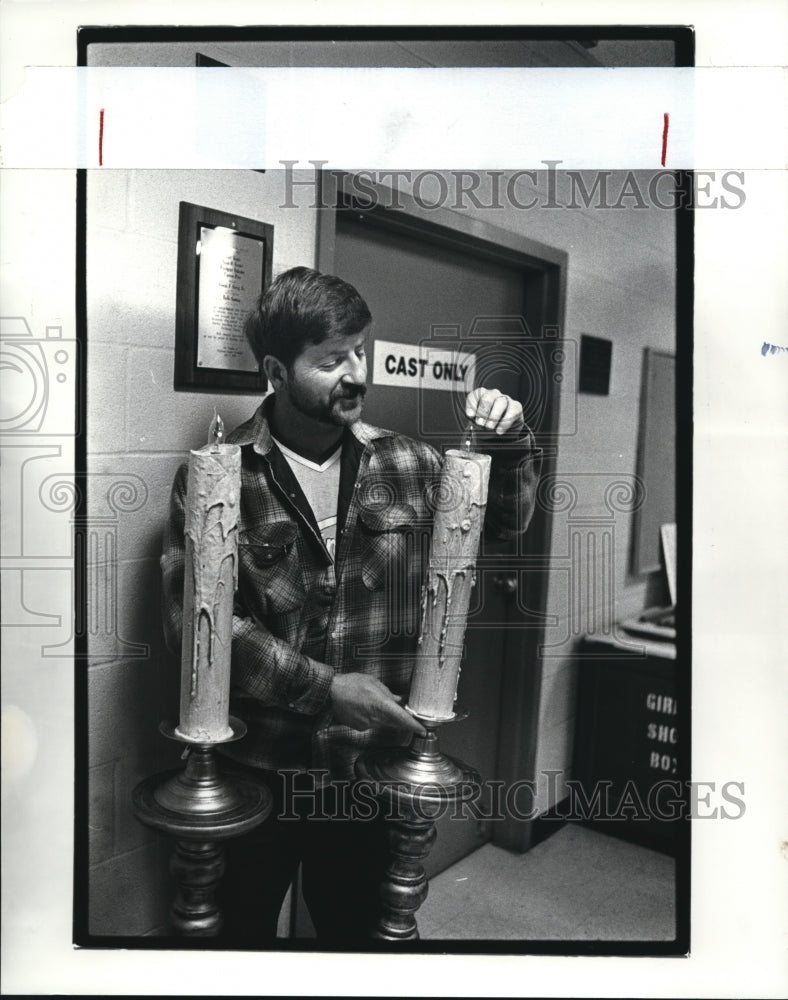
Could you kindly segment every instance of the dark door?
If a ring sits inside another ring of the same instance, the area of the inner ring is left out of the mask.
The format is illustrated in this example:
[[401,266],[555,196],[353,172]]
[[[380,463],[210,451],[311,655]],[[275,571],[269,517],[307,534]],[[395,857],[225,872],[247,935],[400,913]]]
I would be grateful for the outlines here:
[[[364,411],[364,420],[425,440],[439,449],[460,444],[464,421],[465,386],[458,380],[449,388],[420,388],[418,378],[408,380],[404,366],[397,380],[398,359],[408,353],[403,345],[428,344],[430,351],[457,348],[475,357],[475,384],[498,388],[523,402],[527,418],[533,424],[533,412],[544,400],[528,390],[527,334],[520,316],[527,314],[525,302],[527,283],[523,268],[484,258],[467,251],[375,224],[366,214],[341,210],[337,215],[333,272],[356,286],[369,305],[374,318],[374,341],[370,358],[370,389]],[[500,557],[511,564],[517,557],[516,544],[496,543],[498,548],[484,547],[466,638],[466,649],[458,692],[458,706],[469,709],[468,719],[440,727],[441,748],[476,768],[484,779],[497,779],[507,621],[512,613],[512,593],[500,571]],[[438,823],[438,838],[427,862],[427,875],[433,876],[491,838],[491,824],[474,818],[458,819],[446,817]],[[490,560],[497,565],[481,569]]]

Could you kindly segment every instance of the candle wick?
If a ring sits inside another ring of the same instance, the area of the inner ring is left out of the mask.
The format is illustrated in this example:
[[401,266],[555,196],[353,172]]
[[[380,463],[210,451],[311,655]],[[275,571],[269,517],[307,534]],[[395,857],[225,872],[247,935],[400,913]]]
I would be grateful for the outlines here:
[[466,426],[463,444],[465,452],[471,452],[472,438],[474,428],[474,421],[470,420]]

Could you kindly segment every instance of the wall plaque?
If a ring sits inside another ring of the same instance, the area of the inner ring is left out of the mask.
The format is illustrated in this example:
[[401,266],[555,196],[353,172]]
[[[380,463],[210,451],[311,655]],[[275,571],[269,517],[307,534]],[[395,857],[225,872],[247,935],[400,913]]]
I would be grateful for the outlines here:
[[258,366],[244,333],[244,320],[271,279],[273,240],[273,226],[257,221],[181,201],[179,218],[174,389],[254,393],[266,389],[266,381]]

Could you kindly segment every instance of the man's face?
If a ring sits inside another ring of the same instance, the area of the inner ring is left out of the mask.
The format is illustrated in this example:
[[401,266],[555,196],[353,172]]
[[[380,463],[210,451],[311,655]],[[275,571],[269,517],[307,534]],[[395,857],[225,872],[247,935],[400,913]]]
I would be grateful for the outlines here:
[[348,426],[360,419],[366,387],[367,367],[365,348],[369,330],[369,328],[356,335],[331,337],[318,344],[309,344],[296,359],[288,372],[283,388],[287,391],[294,406],[303,413],[321,422],[337,426]]

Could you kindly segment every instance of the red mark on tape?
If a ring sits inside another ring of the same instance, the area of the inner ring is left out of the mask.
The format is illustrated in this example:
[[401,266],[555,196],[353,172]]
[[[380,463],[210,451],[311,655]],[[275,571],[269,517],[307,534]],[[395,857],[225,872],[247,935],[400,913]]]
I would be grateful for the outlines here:
[[669,114],[664,112],[663,119],[662,150],[661,155],[661,164],[664,168],[666,162],[666,158],[669,126]]
[[[102,107],[99,114],[99,146],[98,150],[99,166],[103,166],[103,147],[104,125],[104,110]],[[664,157],[663,159],[663,166],[664,164]]]

